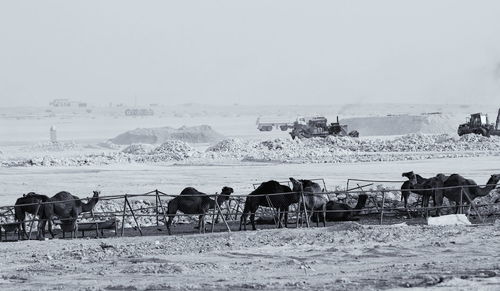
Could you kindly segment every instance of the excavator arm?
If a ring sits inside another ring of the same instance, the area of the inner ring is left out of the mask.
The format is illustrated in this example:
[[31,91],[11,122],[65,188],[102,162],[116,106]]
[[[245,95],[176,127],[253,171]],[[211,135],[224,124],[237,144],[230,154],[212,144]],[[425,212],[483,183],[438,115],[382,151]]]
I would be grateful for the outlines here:
[[500,110],[499,108],[498,113],[495,125],[495,130],[500,130],[499,128],[500,124]]

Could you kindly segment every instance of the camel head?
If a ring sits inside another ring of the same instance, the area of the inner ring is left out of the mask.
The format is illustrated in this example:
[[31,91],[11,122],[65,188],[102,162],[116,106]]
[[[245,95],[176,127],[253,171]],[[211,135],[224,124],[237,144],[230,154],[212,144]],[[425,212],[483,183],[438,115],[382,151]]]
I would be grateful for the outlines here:
[[489,185],[493,185],[497,184],[500,180],[500,174],[492,174],[490,178],[487,183]]
[[292,191],[295,192],[302,192],[303,190],[303,184],[295,179],[291,177],[289,178],[293,186],[293,187]]
[[93,191],[93,198],[99,198],[99,195],[102,193],[99,191]]
[[231,193],[235,193],[234,192],[233,188],[225,186],[224,186],[221,191],[221,195],[230,195]]
[[228,200],[229,200],[229,195],[234,192],[233,188],[224,186],[221,191],[220,195],[217,196],[217,202],[219,205]]
[[93,196],[90,200],[89,198],[88,201],[89,202],[82,204],[82,212],[87,212],[91,211],[99,200],[100,191],[93,191]]
[[409,179],[411,184],[417,184],[417,180],[416,176],[413,171],[409,171],[411,172],[406,172],[402,173],[402,177],[405,177]]

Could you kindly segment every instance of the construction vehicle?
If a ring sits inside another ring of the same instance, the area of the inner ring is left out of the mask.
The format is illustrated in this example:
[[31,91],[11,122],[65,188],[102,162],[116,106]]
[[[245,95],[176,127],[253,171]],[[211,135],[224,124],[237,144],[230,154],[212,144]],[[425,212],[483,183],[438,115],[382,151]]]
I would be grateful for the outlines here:
[[495,124],[489,123],[488,116],[487,114],[477,113],[471,114],[470,117],[467,117],[466,123],[460,124],[457,131],[458,135],[461,136],[465,134],[479,134],[483,136],[488,137],[491,135],[500,135],[500,109],[499,109]]
[[259,116],[256,123],[257,125],[257,129],[260,131],[272,131],[273,128],[279,129],[283,131],[287,131],[288,129],[293,128],[293,123],[285,122],[262,121],[261,121]]
[[321,116],[305,117],[299,116],[294,123],[278,122],[260,122],[260,119],[257,120],[257,128],[261,131],[270,131],[274,128],[278,128],[284,131],[291,129],[290,135],[293,139],[298,138],[325,137],[330,135],[337,136],[344,136],[359,137],[359,133],[355,131],[348,132],[348,128],[347,125],[341,125],[337,116],[337,122],[329,124],[328,125],[327,118]]

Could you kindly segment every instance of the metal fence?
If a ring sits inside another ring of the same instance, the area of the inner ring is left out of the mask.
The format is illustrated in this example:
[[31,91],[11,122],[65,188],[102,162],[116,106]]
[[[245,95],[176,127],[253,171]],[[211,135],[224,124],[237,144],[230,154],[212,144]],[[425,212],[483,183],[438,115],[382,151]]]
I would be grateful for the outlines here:
[[[285,196],[290,195],[300,195],[299,203],[292,204],[288,212],[299,228],[299,221],[306,217],[305,224],[309,228],[308,210],[304,201],[304,197],[310,195],[328,195],[329,199],[335,197],[337,201],[348,202],[357,196],[363,194],[368,196],[368,201],[371,207],[365,207],[362,211],[363,215],[378,215],[380,224],[384,224],[384,217],[390,213],[405,214],[410,217],[410,213],[419,213],[427,215],[429,211],[452,207],[442,205],[422,207],[415,205],[406,208],[399,206],[389,206],[386,198],[389,193],[401,193],[401,188],[389,189],[384,188],[378,189],[365,189],[377,183],[400,183],[405,181],[393,181],[358,179],[347,179],[346,189],[316,193],[293,192],[251,195],[254,197],[265,196],[270,207],[260,206],[256,215],[263,217],[272,217],[275,224],[279,226],[279,212],[270,202],[269,198],[275,195]],[[107,210],[98,211],[95,207],[91,214],[86,216],[89,220],[89,224],[93,221],[104,221],[108,219],[115,219],[120,226],[120,235],[124,235],[124,231],[127,221],[133,222],[135,229],[142,235],[144,226],[157,226],[166,225],[169,218],[167,211],[168,201],[181,195],[168,194],[158,190],[154,190],[145,193],[104,196],[99,197],[99,205],[109,206]],[[239,221],[243,212],[246,195],[228,195],[229,199],[219,206],[216,198],[222,194],[208,194],[215,202],[215,207],[207,213],[189,214],[176,213],[177,220],[202,215],[208,217],[211,221],[211,229],[213,233],[215,224],[220,217],[227,231],[231,232],[230,221]],[[460,201],[455,207],[463,212],[464,207],[473,209],[481,222],[485,223],[485,219],[480,213],[479,208],[495,205],[495,203],[477,205],[464,189],[471,187],[481,187],[494,185],[465,186],[444,187],[428,189],[410,189],[415,192],[421,190],[430,191],[453,189],[460,189],[461,196]],[[43,204],[52,204],[56,202],[41,202],[31,204],[0,206],[0,217],[3,221],[2,227],[7,231],[7,224],[16,224],[13,208],[23,206],[37,206],[36,214]],[[40,218],[34,217],[23,221],[30,224],[28,238],[30,238],[35,222],[40,222]],[[344,213],[353,210],[327,210],[327,212],[337,212]],[[326,191],[326,185],[323,179],[313,179],[317,181],[322,181]],[[183,197],[196,196],[200,195],[182,194]],[[18,236],[20,231],[20,224],[17,224]],[[349,188],[355,181],[357,186]],[[149,219],[147,224],[141,218]],[[93,198],[88,197],[80,200],[88,200]],[[361,185],[357,182],[369,183]],[[261,184],[253,184],[254,188]],[[289,183],[289,181],[284,181],[280,183]],[[113,202],[117,205],[108,205]],[[98,227],[96,222],[96,233]]]

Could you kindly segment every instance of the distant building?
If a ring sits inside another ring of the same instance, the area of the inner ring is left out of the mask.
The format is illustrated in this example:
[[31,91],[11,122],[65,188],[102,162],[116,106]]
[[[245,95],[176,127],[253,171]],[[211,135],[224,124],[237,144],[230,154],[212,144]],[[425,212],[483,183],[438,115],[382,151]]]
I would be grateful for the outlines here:
[[72,106],[83,108],[87,107],[87,103],[83,102],[73,101],[68,100],[70,99],[54,99],[53,101],[49,103],[50,106],[57,107],[74,107]]
[[69,99],[54,99],[53,101],[48,104],[54,107],[70,107],[71,105],[71,101],[70,103]]
[[125,111],[125,115],[128,116],[150,116],[154,115],[154,111],[151,109],[126,109]]

